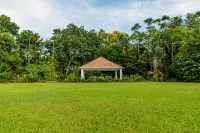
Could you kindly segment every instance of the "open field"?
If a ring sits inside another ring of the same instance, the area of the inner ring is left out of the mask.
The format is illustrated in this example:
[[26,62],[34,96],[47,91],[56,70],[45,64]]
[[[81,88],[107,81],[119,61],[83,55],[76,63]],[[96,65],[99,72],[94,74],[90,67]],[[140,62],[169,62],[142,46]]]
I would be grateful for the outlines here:
[[91,84],[80,84],[50,83],[48,84],[0,84],[0,132],[4,133],[11,132],[21,133],[26,132],[45,132],[49,133],[54,132],[62,133],[71,132],[116,132],[174,132],[200,132],[200,84],[190,83],[125,83]]

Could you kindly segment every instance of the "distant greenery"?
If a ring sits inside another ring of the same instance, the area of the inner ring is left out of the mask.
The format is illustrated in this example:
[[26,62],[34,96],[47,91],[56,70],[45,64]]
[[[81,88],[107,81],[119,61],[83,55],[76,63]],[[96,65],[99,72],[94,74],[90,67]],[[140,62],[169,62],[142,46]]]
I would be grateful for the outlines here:
[[101,83],[108,82],[136,82],[145,81],[145,79],[137,74],[135,75],[126,76],[126,74],[122,79],[118,79],[112,78],[114,79],[109,79],[105,78],[102,74],[102,76],[98,76],[94,78],[81,79],[80,76],[77,76],[73,74],[69,74],[65,79],[64,81],[60,80],[63,82],[73,83],[84,82],[103,82]]
[[54,83],[44,84],[1,84],[0,91],[1,100],[0,105],[0,132],[5,133],[15,132],[18,133],[25,133],[34,132],[41,133],[45,132],[49,133],[76,132],[112,132],[116,133],[127,132],[133,132],[142,133],[147,132],[152,133],[159,132],[178,133],[187,132],[198,133],[200,128],[200,98],[200,84],[196,83],[146,83],[123,83],[89,84],[85,83],[73,84]]
[[[129,77],[137,74],[145,79],[150,79],[154,81],[177,81],[200,82],[200,12],[186,14],[183,19],[181,16],[170,17],[165,15],[156,19],[150,18],[144,19],[145,27],[141,27],[137,22],[131,29],[133,34],[129,34],[119,31],[115,31],[111,33],[107,33],[102,29],[98,32],[94,30],[87,31],[83,26],[79,27],[73,24],[69,24],[65,29],[54,29],[51,38],[47,39],[41,38],[39,34],[29,30],[24,30],[19,32],[20,27],[7,16],[5,15],[0,15],[0,82],[30,82],[53,81],[61,81],[66,80],[74,82],[76,77],[80,77],[80,72],[79,67],[86,63],[90,62],[98,57],[102,56],[125,67],[123,73]],[[141,28],[146,30],[142,32]],[[108,74],[113,76],[113,73]]]

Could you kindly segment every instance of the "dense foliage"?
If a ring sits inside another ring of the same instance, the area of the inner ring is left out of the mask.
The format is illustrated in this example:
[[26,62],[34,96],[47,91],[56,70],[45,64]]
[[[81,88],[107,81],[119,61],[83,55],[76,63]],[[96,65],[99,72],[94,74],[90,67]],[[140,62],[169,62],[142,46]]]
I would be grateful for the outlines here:
[[[55,29],[50,39],[42,39],[39,34],[29,30],[19,31],[20,28],[5,15],[0,15],[0,82],[10,81],[17,82],[57,81],[65,80],[74,82],[82,80],[79,79],[80,75],[79,66],[91,61],[100,56],[104,57],[121,65],[126,68],[123,73],[125,74],[124,80],[127,79],[134,81],[136,77],[148,79],[152,79],[156,81],[181,81],[200,82],[200,12],[186,14],[184,19],[180,16],[170,17],[165,15],[158,19],[147,18],[144,22],[147,26],[142,28],[137,22],[132,28],[132,34],[130,35],[123,32],[115,31],[111,33],[107,33],[102,28],[98,33],[95,30],[87,31],[83,26],[79,27],[73,24],[69,24],[65,29]],[[105,74],[114,76],[114,73],[107,73],[95,72],[93,73],[88,73],[87,76],[95,74],[98,76],[97,80],[104,81]]]

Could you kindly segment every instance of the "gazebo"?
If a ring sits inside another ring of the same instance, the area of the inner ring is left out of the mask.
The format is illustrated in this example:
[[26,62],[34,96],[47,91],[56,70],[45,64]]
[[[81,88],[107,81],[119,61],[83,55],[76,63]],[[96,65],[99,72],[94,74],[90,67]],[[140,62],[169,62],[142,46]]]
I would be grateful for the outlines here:
[[102,57],[100,57],[80,67],[81,71],[81,78],[84,79],[85,79],[85,72],[88,71],[114,71],[115,73],[115,77],[117,80],[118,76],[118,71],[120,71],[120,79],[122,79],[123,75],[122,69],[125,68],[108,60]]

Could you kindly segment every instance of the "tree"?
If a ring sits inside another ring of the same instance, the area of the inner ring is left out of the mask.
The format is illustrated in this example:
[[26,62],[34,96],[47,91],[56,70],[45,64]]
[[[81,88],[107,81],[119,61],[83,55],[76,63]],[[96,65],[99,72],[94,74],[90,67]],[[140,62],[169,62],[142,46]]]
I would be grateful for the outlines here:
[[18,25],[14,22],[11,22],[10,17],[8,17],[5,15],[1,15],[0,18],[0,31],[1,33],[6,32],[12,35],[16,36],[17,35],[19,30],[19,26],[16,26]]
[[32,63],[38,63],[38,59],[40,58],[40,53],[42,49],[40,45],[42,41],[42,40],[39,35],[38,33],[34,33],[34,32],[29,30],[26,30],[22,31],[19,35],[18,33],[17,40],[16,38],[18,44],[21,56],[24,60],[24,65],[30,65]]
[[39,34],[29,30],[25,30],[19,33],[18,34],[19,28],[15,22],[12,22],[10,18],[5,15],[0,15],[0,81],[4,81],[13,78],[15,79],[26,78],[30,81],[49,80],[53,80],[69,78],[73,79],[78,76],[80,66],[102,56],[125,67],[124,72],[127,76],[138,74],[144,77],[151,75],[156,81],[164,76],[164,80],[169,80],[174,77],[180,81],[199,81],[199,64],[200,20],[200,11],[195,13],[189,13],[184,17],[178,16],[170,17],[166,15],[156,19],[150,18],[145,19],[144,22],[147,26],[142,28],[138,22],[132,28],[132,33],[129,37],[127,33],[119,31],[107,32],[102,29],[97,33],[95,30],[87,30],[82,26],[78,26],[74,24],[69,24],[65,29],[54,29],[51,38],[44,40],[39,36]]
[[0,36],[0,73],[10,72],[15,71],[15,74],[19,68],[20,67],[18,67],[21,62],[21,60],[19,56],[19,52],[17,48],[18,48],[18,47],[13,37],[7,33],[1,33]]
[[147,51],[146,52],[147,57],[150,64],[153,69],[152,72],[149,73],[149,75],[153,75],[153,77],[156,81],[160,78],[159,77],[163,78],[163,76],[162,72],[160,72],[159,68],[160,68],[162,64],[162,60],[165,56],[166,55],[164,49],[161,44],[161,32],[155,28],[154,24],[158,22],[160,22],[160,20],[154,20],[151,18],[149,18],[144,21],[147,25],[146,40],[147,45],[146,48]]
[[136,44],[137,48],[138,56],[138,60],[140,60],[141,55],[140,48],[141,50],[141,45],[142,41],[144,41],[145,34],[143,33],[145,32],[139,32],[139,30],[141,27],[137,22],[132,28],[133,34],[131,35],[131,39],[134,44]]
[[183,43],[180,49],[180,52],[177,54],[173,63],[176,74],[177,74],[178,80],[183,81],[200,81],[200,12],[197,12],[197,13],[189,15],[186,22],[187,22],[188,28],[186,31],[186,35],[183,41]]

